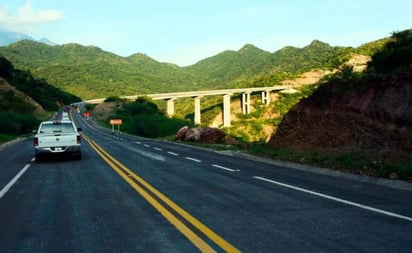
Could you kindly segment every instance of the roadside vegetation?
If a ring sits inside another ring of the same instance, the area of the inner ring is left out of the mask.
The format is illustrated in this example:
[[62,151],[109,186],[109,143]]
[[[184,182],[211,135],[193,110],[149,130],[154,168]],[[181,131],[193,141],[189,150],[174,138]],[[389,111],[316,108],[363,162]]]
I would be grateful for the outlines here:
[[110,97],[103,103],[117,103],[116,109],[107,115],[105,114],[100,117],[94,113],[94,118],[103,125],[107,127],[111,127],[110,123],[110,119],[122,119],[121,131],[127,133],[150,138],[160,138],[174,136],[177,130],[186,125],[192,125],[191,122],[183,119],[175,118],[170,118],[159,108],[157,104],[147,97],[140,97],[132,102],[127,102],[120,98],[116,97]]
[[392,152],[383,151],[379,152],[375,150],[344,150],[337,152],[337,150],[325,149],[319,148],[310,150],[306,149],[270,148],[266,145],[261,145],[255,144],[241,151],[265,158],[303,164],[318,167],[334,169],[343,172],[348,172],[361,175],[402,180],[412,182],[412,159],[409,153],[405,153],[394,156]]
[[59,89],[49,84],[43,79],[36,79],[28,72],[15,69],[12,63],[0,55],[0,142],[7,141],[21,135],[29,134],[36,128],[42,119],[50,118],[61,106],[69,103],[80,101],[80,98],[62,91]]

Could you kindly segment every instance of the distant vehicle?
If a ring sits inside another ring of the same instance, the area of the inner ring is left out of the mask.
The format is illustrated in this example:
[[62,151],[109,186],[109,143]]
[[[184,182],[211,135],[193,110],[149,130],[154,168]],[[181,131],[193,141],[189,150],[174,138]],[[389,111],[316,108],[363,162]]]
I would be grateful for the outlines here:
[[62,114],[62,120],[70,120],[68,112],[65,112],[65,110]]
[[34,144],[36,161],[40,161],[43,157],[47,155],[68,154],[79,160],[81,159],[81,137],[79,132],[81,129],[75,126],[74,122],[67,120],[62,120],[60,121],[43,121],[40,125],[35,135],[34,140]]

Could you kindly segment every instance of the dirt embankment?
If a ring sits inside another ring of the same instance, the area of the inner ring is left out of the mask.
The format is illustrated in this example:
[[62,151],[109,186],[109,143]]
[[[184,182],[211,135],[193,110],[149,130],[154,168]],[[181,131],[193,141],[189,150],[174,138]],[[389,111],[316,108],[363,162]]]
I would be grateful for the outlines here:
[[401,152],[412,153],[412,73],[398,75],[387,75],[356,82],[339,82],[322,86],[311,96],[302,100],[292,109],[287,113],[277,131],[271,138],[268,144],[271,146],[290,147],[309,149],[314,148],[348,148],[393,151],[397,153]]

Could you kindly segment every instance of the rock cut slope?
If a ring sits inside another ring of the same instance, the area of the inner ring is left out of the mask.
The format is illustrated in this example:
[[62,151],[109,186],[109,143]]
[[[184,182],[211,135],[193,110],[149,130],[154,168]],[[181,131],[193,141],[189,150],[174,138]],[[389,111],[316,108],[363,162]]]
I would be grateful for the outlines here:
[[336,82],[323,85],[311,96],[302,100],[286,114],[276,133],[270,138],[269,145],[275,147],[288,147],[308,149],[317,147],[326,148],[346,148],[384,150],[399,152],[412,152],[412,71],[402,74],[384,75],[355,82]]

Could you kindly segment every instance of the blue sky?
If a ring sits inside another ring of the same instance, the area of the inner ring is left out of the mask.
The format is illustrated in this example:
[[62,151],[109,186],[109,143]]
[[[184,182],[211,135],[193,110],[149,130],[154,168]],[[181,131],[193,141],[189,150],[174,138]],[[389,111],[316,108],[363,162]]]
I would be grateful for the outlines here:
[[61,1],[51,0],[0,0],[0,28],[27,34],[36,39],[45,37],[59,44],[74,42],[86,45],[93,45],[122,56],[128,56],[135,53],[143,53],[158,61],[173,63],[183,66],[194,64],[198,61],[217,54],[225,50],[238,50],[248,42],[271,53],[287,46],[304,47],[316,38],[333,46],[351,46],[356,47],[367,42],[389,36],[393,32],[412,28],[412,1],[408,0],[300,0],[216,0],[160,1],[120,0],[116,1],[78,0]]

